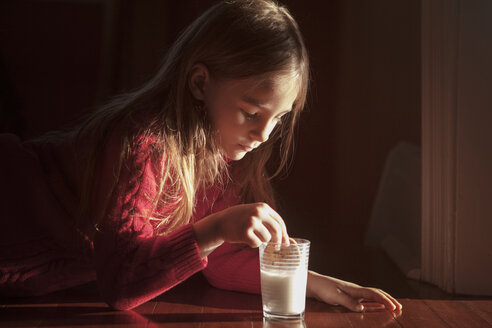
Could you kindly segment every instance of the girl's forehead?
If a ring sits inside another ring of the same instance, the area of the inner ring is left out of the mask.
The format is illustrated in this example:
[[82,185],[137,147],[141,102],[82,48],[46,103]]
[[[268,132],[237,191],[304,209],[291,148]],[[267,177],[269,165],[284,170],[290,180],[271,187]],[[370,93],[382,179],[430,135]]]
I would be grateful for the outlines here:
[[263,95],[267,96],[273,93],[286,93],[291,94],[295,93],[297,95],[300,89],[299,78],[290,74],[278,74],[274,75],[252,77],[244,79],[230,80],[226,81],[229,85],[229,86],[245,96],[250,96],[254,95],[259,96]]
[[253,77],[250,79],[254,80],[257,87],[266,89],[270,88],[278,87],[279,85],[290,84],[297,84],[300,80],[298,72],[294,71],[290,71],[288,72],[279,72],[266,74],[259,76]]
[[259,82],[257,81],[247,81],[244,86],[244,88],[237,94],[240,98],[239,100],[255,105],[259,107],[281,112],[290,111],[293,107],[293,105],[298,96],[299,90],[298,80],[290,78],[279,78],[277,79],[264,80]]

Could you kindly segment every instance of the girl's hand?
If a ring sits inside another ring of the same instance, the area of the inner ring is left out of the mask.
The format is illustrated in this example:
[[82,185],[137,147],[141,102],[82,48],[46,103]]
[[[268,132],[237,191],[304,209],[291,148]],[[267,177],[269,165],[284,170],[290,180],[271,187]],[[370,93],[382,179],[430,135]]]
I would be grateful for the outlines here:
[[252,203],[250,204],[243,204],[230,207],[222,211],[218,212],[206,217],[194,224],[193,228],[203,257],[207,255],[224,242],[237,243],[242,243],[254,248],[259,247],[261,243],[269,241],[278,242],[289,243],[289,238],[285,224],[281,216],[265,203]]
[[254,203],[250,204],[244,204],[233,206],[223,211],[218,213],[218,233],[224,241],[234,243],[243,243],[248,245],[253,248],[259,247],[261,243],[270,241],[275,242],[280,242],[289,243],[289,238],[287,231],[286,226],[281,216],[265,203]]
[[[312,297],[332,305],[341,305],[353,311],[359,312],[366,311],[372,311],[386,309],[399,313],[402,309],[402,305],[395,299],[385,292],[379,289],[373,288],[362,287],[356,284],[322,275],[309,271],[308,276],[307,296]],[[373,302],[361,304],[361,301],[371,301]]]

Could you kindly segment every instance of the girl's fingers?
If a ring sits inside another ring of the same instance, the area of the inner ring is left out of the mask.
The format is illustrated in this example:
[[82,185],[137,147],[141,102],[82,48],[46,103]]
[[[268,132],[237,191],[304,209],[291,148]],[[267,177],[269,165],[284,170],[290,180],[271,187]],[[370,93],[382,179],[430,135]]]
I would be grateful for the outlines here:
[[281,217],[276,211],[269,207],[269,214],[272,219],[279,224],[281,229],[282,235],[281,241],[283,243],[290,244],[289,237],[285,223]]
[[378,289],[368,288],[361,288],[357,293],[365,299],[369,300],[373,300],[378,302],[384,305],[386,309],[393,311],[397,309],[397,307],[392,300],[379,290]]
[[364,303],[364,311],[367,312],[371,312],[385,310],[386,308],[383,304],[377,303]]
[[260,223],[256,225],[254,229],[254,234],[258,237],[261,242],[267,242],[271,240],[272,238],[272,233],[262,224]]
[[283,237],[283,233],[282,228],[278,222],[269,216],[268,218],[263,221],[262,223],[271,234],[271,242],[280,243],[282,242]]
[[380,303],[378,304],[373,304],[369,303],[365,305],[364,310],[369,311],[375,311],[383,309],[387,309],[393,311],[401,311],[401,306],[395,299],[385,292],[380,289],[348,286],[341,287],[346,289],[346,293],[353,295],[359,296],[366,300],[370,300]]
[[401,303],[400,303],[393,297],[389,294],[383,290],[378,290],[381,292],[389,298],[394,304],[397,308],[397,310],[401,311],[402,310],[402,306]]
[[349,309],[356,312],[360,312],[364,310],[364,306],[358,302],[360,301],[352,297],[341,289],[336,287],[336,291],[338,294],[336,298],[337,302],[337,304],[344,306]]
[[261,245],[262,241],[260,237],[258,237],[255,230],[249,230],[247,234],[248,239],[247,244],[252,248],[257,248]]

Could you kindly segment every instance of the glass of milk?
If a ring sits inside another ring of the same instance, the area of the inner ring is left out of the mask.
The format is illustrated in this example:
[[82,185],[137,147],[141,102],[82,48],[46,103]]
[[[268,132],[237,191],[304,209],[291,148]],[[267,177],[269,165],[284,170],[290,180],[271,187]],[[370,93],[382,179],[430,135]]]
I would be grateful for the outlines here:
[[268,319],[303,319],[305,310],[306,290],[308,265],[310,241],[304,239],[292,238],[290,244],[272,243],[269,242],[261,244],[260,249],[261,291],[264,317]]

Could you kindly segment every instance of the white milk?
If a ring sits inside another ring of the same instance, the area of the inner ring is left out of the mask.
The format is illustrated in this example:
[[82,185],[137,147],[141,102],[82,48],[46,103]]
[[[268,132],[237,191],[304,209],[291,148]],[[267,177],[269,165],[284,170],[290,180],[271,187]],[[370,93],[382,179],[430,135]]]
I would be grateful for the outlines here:
[[261,270],[261,282],[263,309],[265,312],[278,314],[293,315],[299,314],[304,312],[305,306],[307,275],[307,268],[300,268],[292,271],[267,271]]

